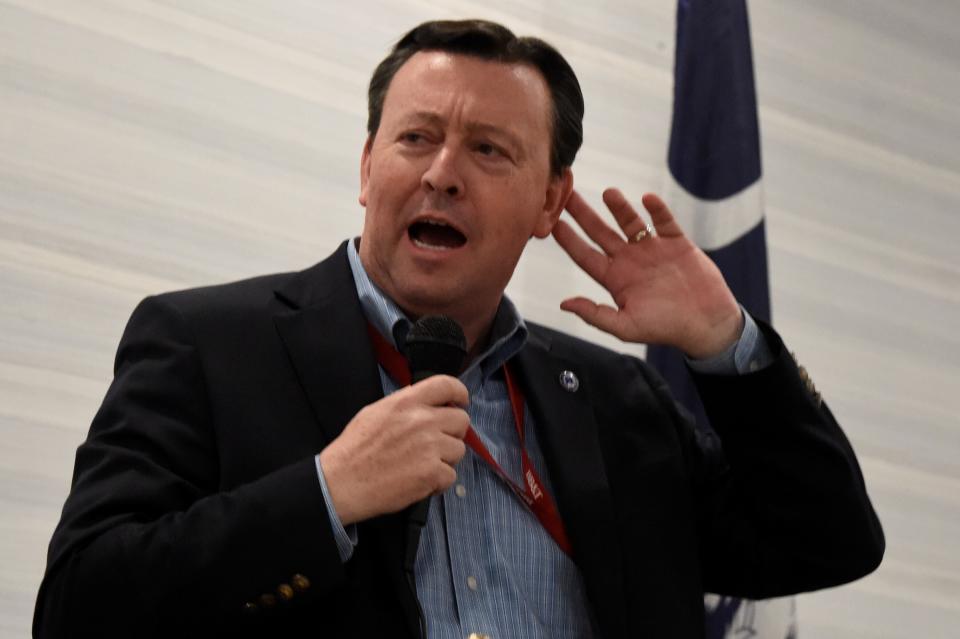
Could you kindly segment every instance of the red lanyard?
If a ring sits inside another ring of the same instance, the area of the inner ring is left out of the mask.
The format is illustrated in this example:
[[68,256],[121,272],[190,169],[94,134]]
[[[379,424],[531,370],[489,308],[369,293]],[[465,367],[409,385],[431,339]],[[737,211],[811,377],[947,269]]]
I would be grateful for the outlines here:
[[[555,504],[548,494],[525,449],[525,439],[524,398],[508,367],[504,366],[505,378],[521,450],[521,461],[524,483],[522,487],[513,482],[493,457],[472,427],[468,427],[464,441],[511,489],[538,519],[560,548],[567,554],[572,556],[572,548]],[[411,378],[406,359],[368,322],[367,329],[375,349],[379,363],[393,380],[402,386],[410,385]]]

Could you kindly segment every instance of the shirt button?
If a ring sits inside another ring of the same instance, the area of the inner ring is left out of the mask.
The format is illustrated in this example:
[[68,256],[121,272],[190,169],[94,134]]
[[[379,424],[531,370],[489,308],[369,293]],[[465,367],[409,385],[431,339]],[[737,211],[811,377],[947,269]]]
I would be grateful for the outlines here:
[[476,591],[478,588],[478,582],[475,576],[468,576],[467,581],[468,588],[473,591]]
[[467,495],[467,491],[466,487],[462,484],[457,484],[455,488],[455,493],[458,497],[463,498]]

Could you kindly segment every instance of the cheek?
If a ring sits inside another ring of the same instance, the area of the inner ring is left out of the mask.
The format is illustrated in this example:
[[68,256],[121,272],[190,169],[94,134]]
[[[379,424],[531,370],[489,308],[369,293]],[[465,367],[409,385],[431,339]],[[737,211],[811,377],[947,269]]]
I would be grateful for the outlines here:
[[529,197],[528,192],[522,193],[515,193],[517,197],[506,203],[506,214],[502,217],[499,225],[502,236],[510,236],[506,239],[514,238],[513,244],[524,245],[541,225],[543,214],[542,209],[544,201]]
[[514,265],[526,246],[531,236],[531,228],[527,221],[515,217],[510,219],[502,219],[491,229],[489,246],[493,257],[493,263],[497,269],[500,265],[505,267]]
[[[394,226],[402,209],[403,195],[391,180],[389,174],[382,172],[377,175],[377,178],[369,182],[366,189],[366,217],[369,222],[387,228]],[[385,188],[385,186],[392,186],[392,188]]]
[[381,203],[386,211],[399,211],[399,207],[407,205],[410,200],[416,197],[421,188],[421,178],[423,171],[414,164],[400,160],[384,160],[374,166],[369,178],[367,188],[369,202]]

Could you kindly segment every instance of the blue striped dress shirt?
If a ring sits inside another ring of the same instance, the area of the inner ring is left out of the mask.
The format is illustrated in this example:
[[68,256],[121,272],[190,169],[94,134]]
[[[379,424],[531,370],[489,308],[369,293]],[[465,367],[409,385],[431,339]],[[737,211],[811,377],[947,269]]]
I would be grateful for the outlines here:
[[[430,639],[464,639],[476,632],[497,639],[583,639],[597,636],[580,572],[574,562],[560,549],[533,514],[483,460],[468,448],[467,454],[456,467],[457,481],[447,491],[432,498],[429,513],[422,535],[415,566],[416,584]],[[527,328],[511,302],[505,296],[494,320],[488,348],[459,376],[470,393],[469,415],[472,426],[504,471],[517,483],[521,483],[520,448],[503,373],[503,364],[522,348],[527,338]],[[395,322],[410,322],[403,312],[367,277],[352,240],[348,248],[349,261],[363,311],[370,322],[392,344]],[[761,336],[758,341],[756,327],[747,314],[743,337],[726,353],[703,366],[712,373],[728,373],[764,365],[770,360]],[[342,559],[347,562],[358,542],[355,525],[344,528],[334,510],[317,455],[317,471]],[[551,495],[551,480],[536,436],[537,431],[532,414],[525,408],[527,453]],[[385,395],[394,392],[399,387],[381,367],[380,372]]]

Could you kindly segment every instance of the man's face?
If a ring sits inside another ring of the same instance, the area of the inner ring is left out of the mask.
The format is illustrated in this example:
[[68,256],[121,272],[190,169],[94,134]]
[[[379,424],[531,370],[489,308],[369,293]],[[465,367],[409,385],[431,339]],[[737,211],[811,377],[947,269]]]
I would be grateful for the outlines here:
[[385,97],[379,129],[362,154],[360,203],[367,208],[359,254],[371,278],[406,311],[416,316],[441,312],[461,320],[492,316],[528,239],[548,236],[573,185],[568,169],[561,178],[550,174],[551,101],[548,87],[537,69],[526,65],[496,63],[468,56],[438,52],[418,52],[397,71]]

